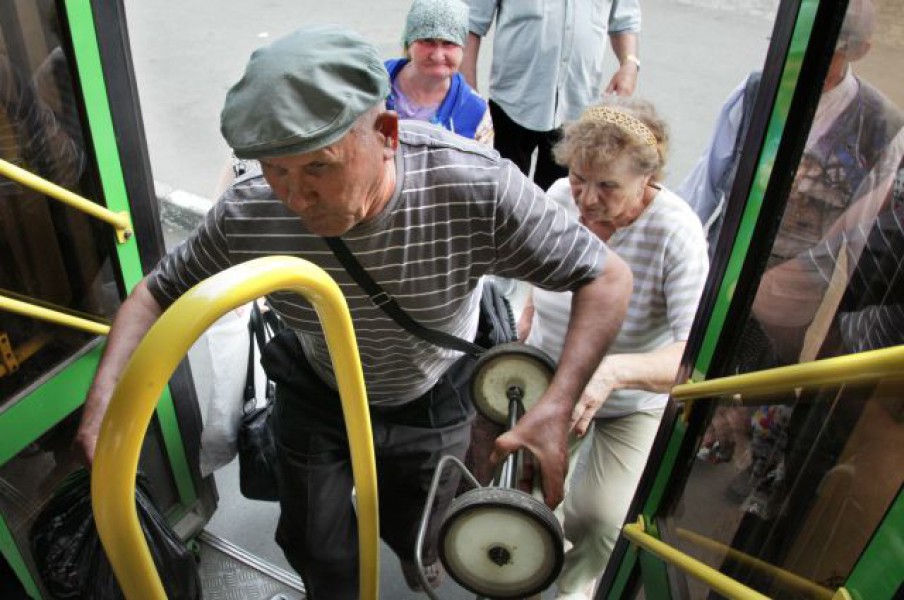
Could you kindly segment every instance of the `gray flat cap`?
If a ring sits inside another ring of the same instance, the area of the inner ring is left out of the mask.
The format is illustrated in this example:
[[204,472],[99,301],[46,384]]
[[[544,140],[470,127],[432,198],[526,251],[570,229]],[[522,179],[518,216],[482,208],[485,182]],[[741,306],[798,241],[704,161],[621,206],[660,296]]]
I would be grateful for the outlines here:
[[338,26],[313,26],[300,29],[253,52],[242,78],[227,93],[221,116],[221,132],[238,158],[255,159],[303,153],[320,149],[337,141],[346,134],[358,117],[384,100],[389,92],[389,77],[376,49],[356,33]]

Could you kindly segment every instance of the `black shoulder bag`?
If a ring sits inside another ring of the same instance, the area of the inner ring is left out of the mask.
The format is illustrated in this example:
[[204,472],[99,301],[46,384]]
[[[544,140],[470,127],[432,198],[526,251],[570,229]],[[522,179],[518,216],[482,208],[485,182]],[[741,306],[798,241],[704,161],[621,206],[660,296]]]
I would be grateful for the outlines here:
[[515,341],[517,337],[513,313],[508,299],[489,281],[484,281],[483,290],[480,305],[480,318],[477,337],[474,343],[444,332],[425,327],[410,317],[386,291],[374,280],[353,255],[341,238],[329,237],[324,239],[334,254],[349,274],[368,295],[372,303],[381,309],[401,327],[415,336],[437,346],[459,351],[472,356],[478,356],[488,349],[498,344]]
[[239,464],[239,485],[242,495],[249,499],[273,501],[278,500],[276,446],[270,417],[272,413],[275,396],[275,383],[266,379],[264,398],[258,399],[256,394],[254,369],[255,345],[262,351],[267,343],[282,327],[277,316],[271,309],[262,314],[257,301],[253,301],[249,324],[249,354],[245,389],[243,397],[243,408],[237,441]]

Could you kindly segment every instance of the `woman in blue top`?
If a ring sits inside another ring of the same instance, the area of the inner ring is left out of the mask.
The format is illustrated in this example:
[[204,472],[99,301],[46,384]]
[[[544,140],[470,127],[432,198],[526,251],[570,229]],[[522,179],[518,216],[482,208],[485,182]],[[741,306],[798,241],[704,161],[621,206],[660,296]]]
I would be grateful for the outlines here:
[[492,146],[493,130],[487,102],[472,89],[458,72],[463,56],[463,46],[468,34],[468,6],[459,0],[415,0],[408,14],[402,40],[406,57],[388,60],[385,64],[391,80],[391,91],[387,101],[388,108],[397,111],[400,118],[421,120],[431,122],[458,134]]

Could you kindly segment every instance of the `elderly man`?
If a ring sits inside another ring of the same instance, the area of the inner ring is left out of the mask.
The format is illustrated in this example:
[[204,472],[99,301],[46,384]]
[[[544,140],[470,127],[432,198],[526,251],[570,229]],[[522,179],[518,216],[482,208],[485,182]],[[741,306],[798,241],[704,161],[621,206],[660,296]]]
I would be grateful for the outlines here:
[[[540,459],[546,502],[554,507],[561,500],[566,463],[566,432],[571,409],[620,325],[631,289],[631,275],[624,263],[592,235],[555,207],[508,162],[480,145],[421,122],[402,122],[383,105],[390,83],[376,50],[354,33],[334,26],[301,29],[254,53],[241,80],[228,92],[222,114],[222,132],[238,158],[259,160],[262,169],[239,178],[187,241],[167,255],[121,306],[87,401],[78,439],[90,463],[101,420],[117,378],[134,347],[164,309],[195,283],[232,265],[261,255],[299,255],[320,265],[336,279],[346,295],[358,336],[373,422],[381,507],[381,535],[399,556],[410,585],[415,583],[413,567],[417,525],[435,465],[443,454],[465,455],[473,411],[465,395],[473,360],[410,335],[370,300],[333,256],[324,238],[341,238],[363,267],[412,318],[428,327],[471,340],[476,333],[481,276],[490,273],[522,279],[546,288],[574,291],[573,317],[557,374],[542,399],[514,428],[496,441],[498,456],[525,447]],[[267,346],[263,363],[278,387],[274,417],[279,459],[281,515],[276,536],[290,563],[302,575],[310,598],[358,598],[357,549],[350,462],[333,371],[314,309],[292,294],[276,293],[269,300],[290,328]],[[430,528],[425,562],[431,584],[439,584],[434,525]],[[442,514],[458,483],[454,475],[442,484],[435,514]]]

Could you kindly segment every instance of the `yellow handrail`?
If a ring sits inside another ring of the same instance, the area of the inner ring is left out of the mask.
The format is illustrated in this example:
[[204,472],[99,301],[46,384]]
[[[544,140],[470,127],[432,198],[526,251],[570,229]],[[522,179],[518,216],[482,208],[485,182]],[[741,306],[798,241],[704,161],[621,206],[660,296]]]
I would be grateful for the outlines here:
[[287,257],[267,257],[253,260],[226,270],[202,282],[187,292],[161,315],[134,352],[115,389],[100,431],[92,473],[92,499],[98,532],[114,571],[128,600],[165,599],[165,592],[141,531],[135,507],[135,481],[142,442],[160,394],[179,362],[198,337],[225,312],[274,291],[285,290],[300,293],[313,305],[320,319],[336,374],[348,434],[357,499],[360,559],[361,598],[376,599],[378,594],[379,548],[376,472],[371,427],[360,360],[348,308],[338,286],[322,269],[302,259]]
[[832,600],[835,596],[835,591],[803,577],[745,553],[707,537],[683,528],[676,528],[675,532],[678,537],[702,547],[721,553],[755,570],[766,574],[772,578],[780,585],[796,593],[801,597],[817,600]]
[[638,518],[638,522],[631,524],[626,524],[623,529],[624,536],[633,543],[655,555],[701,581],[715,591],[731,600],[769,600],[768,597],[738,582],[704,563],[689,556],[668,545],[645,532],[642,518]]
[[[638,517],[637,522],[623,526],[623,533],[627,539],[639,547],[648,551],[702,582],[715,591],[731,600],[769,600],[769,597],[746,586],[698,560],[691,557],[645,532],[643,517]],[[742,559],[749,565],[767,572],[779,581],[805,597],[817,600],[852,600],[849,592],[843,587],[834,591],[774,566],[739,552],[688,530],[679,529],[677,533],[682,537],[709,547],[728,552],[733,558]]]
[[670,391],[673,399],[683,401],[738,394],[746,397],[781,393],[804,387],[867,383],[904,376],[904,345],[782,367],[751,373],[718,378],[704,381],[677,385]]
[[0,294],[0,310],[23,315],[32,318],[84,331],[96,335],[106,336],[109,331],[110,325],[78,317],[4,296]]
[[131,237],[132,231],[129,216],[127,212],[116,213],[45,179],[40,177],[5,160],[0,159],[0,174],[24,186],[32,189],[71,206],[89,215],[112,225],[115,229],[118,242],[123,243]]

